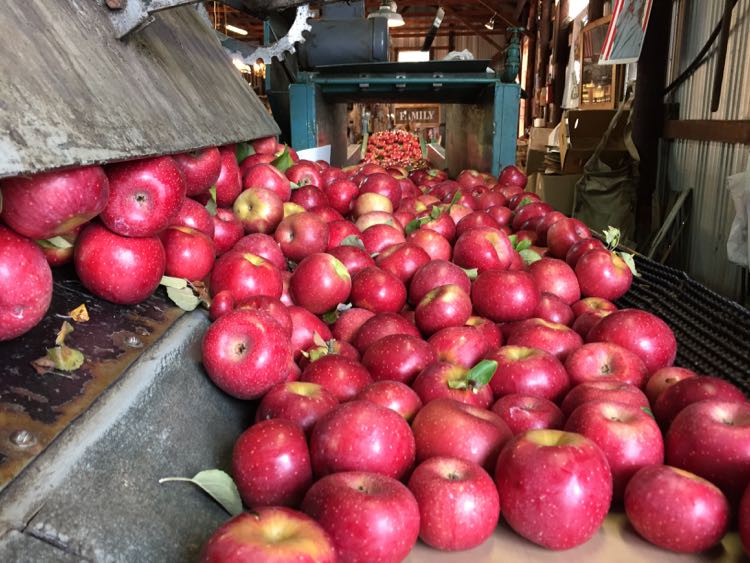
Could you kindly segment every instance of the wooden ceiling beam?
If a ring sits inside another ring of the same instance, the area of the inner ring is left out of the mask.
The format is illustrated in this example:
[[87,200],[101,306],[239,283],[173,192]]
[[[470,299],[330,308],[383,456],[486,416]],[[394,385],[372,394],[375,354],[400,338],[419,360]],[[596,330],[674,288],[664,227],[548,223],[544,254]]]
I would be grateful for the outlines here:
[[493,37],[483,29],[475,25],[461,16],[452,6],[446,4],[444,7],[446,13],[454,18],[483,39],[483,40],[499,50],[502,50],[504,47],[496,41],[495,41]]

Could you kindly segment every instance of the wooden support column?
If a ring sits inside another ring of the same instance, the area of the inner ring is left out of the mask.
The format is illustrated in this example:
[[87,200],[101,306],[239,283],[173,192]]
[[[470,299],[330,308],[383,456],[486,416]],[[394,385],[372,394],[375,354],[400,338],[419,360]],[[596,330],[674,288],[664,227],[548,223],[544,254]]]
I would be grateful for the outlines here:
[[544,117],[544,111],[542,104],[536,103],[541,92],[547,83],[547,79],[550,53],[551,25],[552,5],[554,0],[542,0],[541,5],[541,11],[539,25],[539,31],[537,39],[537,54],[535,78],[534,84],[535,88],[535,105],[534,117]]
[[529,12],[526,26],[529,32],[528,36],[528,49],[526,77],[524,88],[527,97],[525,105],[524,118],[524,130],[532,125],[533,119],[534,97],[534,88],[536,61],[537,23],[537,2],[531,2],[529,5]]

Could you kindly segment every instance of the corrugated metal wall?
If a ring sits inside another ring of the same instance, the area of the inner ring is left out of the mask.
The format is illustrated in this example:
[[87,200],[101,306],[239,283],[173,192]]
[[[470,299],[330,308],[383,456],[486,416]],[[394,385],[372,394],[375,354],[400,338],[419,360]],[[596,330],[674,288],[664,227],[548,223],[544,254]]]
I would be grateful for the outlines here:
[[[475,59],[490,59],[497,53],[497,49],[479,36],[457,36],[455,39],[455,50],[459,51],[467,49],[474,55]],[[391,43],[392,49],[420,49],[423,43],[423,37],[410,37],[408,38],[392,38]],[[448,54],[448,38],[445,36],[441,36],[435,39],[433,46],[433,60],[439,60]],[[505,45],[505,34],[497,34],[491,36],[499,45]]]
[[[666,189],[677,191],[692,187],[694,191],[686,243],[678,256],[676,266],[684,269],[693,277],[720,293],[734,299],[740,299],[741,269],[727,260],[726,243],[735,208],[726,189],[726,176],[744,171],[748,155],[748,146],[713,142],[675,141],[666,144],[662,154],[662,169],[667,181]],[[740,0],[735,8],[727,55],[720,108],[715,114],[710,111],[711,88],[716,65],[716,46],[712,50],[709,60],[674,94],[674,101],[679,103],[679,119],[721,119],[734,120],[750,118],[750,50],[747,43],[750,38],[750,0]],[[678,73],[688,66],[705,43],[722,16],[725,0],[684,0],[686,12],[679,53]]]

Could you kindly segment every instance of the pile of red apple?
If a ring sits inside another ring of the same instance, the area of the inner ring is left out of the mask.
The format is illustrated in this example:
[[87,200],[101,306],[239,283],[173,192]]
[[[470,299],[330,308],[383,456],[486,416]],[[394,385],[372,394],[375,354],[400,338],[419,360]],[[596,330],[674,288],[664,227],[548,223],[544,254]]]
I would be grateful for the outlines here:
[[221,526],[204,548],[203,560],[401,561],[419,540],[439,550],[464,550],[488,541],[501,517],[519,536],[550,549],[567,549],[590,540],[613,505],[623,507],[633,527],[644,539],[666,549],[688,553],[708,549],[722,540],[736,513],[743,544],[750,545],[750,407],[740,389],[722,379],[672,366],[677,346],[671,328],[653,314],[612,304],[629,290],[633,274],[623,258],[591,235],[585,225],[558,212],[524,189],[527,178],[513,165],[496,177],[466,169],[453,181],[440,170],[406,171],[368,163],[344,169],[297,159],[295,153],[269,137],[236,151],[234,147],[3,180],[0,237],[0,341],[22,335],[42,318],[50,302],[52,265],[72,258],[81,281],[93,294],[117,303],[132,304],[149,297],[165,275],[208,284],[211,323],[201,344],[207,376],[226,393],[255,403],[257,421],[236,440],[231,471],[248,511]]
[[395,166],[413,168],[420,167],[423,157],[421,145],[418,136],[403,130],[377,132],[369,136],[364,157],[365,162],[378,164],[385,167]]

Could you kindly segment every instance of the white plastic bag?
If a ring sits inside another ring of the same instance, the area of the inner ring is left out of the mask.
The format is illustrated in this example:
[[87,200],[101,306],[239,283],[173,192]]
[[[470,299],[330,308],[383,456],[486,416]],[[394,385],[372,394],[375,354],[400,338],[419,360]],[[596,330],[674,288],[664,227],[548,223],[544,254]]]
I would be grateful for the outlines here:
[[465,49],[461,51],[452,51],[447,54],[442,60],[448,61],[457,60],[474,60],[475,57],[473,55],[468,49]]
[[734,202],[736,214],[731,226],[727,242],[727,254],[730,261],[746,268],[750,263],[750,232],[748,227],[750,220],[750,154],[745,172],[727,177],[727,188]]

